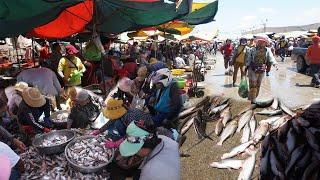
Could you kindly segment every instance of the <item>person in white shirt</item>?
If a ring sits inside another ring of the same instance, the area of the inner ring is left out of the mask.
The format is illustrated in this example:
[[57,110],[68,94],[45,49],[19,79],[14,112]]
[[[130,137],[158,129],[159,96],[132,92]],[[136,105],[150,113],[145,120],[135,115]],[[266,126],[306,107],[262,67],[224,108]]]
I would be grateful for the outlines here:
[[0,156],[4,156],[8,158],[10,163],[11,171],[11,175],[10,179],[19,179],[20,175],[24,170],[24,164],[22,160],[20,159],[19,155],[18,155],[6,144],[0,141]]
[[185,67],[186,65],[184,59],[179,56],[175,58],[175,66],[177,69],[181,69]]
[[22,100],[22,91],[27,88],[28,88],[28,84],[24,82],[19,82],[14,86],[10,86],[6,88],[5,89],[5,94],[8,100],[7,104],[7,108],[10,116],[16,115],[18,108]]

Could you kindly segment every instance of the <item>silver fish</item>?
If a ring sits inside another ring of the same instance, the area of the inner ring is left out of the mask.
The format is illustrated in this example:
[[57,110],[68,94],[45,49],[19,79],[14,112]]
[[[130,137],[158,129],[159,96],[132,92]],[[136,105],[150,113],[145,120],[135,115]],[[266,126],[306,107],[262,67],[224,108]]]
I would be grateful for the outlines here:
[[274,99],[272,98],[273,99],[269,99],[262,101],[257,101],[256,100],[255,105],[257,105],[257,107],[261,108],[265,108],[271,106],[272,102],[273,104]]
[[195,119],[194,117],[194,123],[193,123],[195,131],[198,136],[198,139],[201,139],[206,138],[212,141],[214,140],[209,136],[206,133],[206,122],[204,122],[200,119],[196,117]]
[[243,133],[242,137],[240,141],[242,143],[248,142],[250,138],[250,130],[249,123],[247,123],[243,129]]
[[227,103],[219,106],[212,109],[211,108],[209,113],[210,115],[217,114],[219,112],[220,112],[225,109],[225,108],[229,106],[229,105],[228,101]]
[[282,110],[270,110],[264,109],[266,110],[263,110],[257,113],[257,114],[262,115],[273,116],[282,114]]
[[284,112],[292,117],[293,117],[297,114],[295,113],[286,106],[283,102],[284,101],[280,101],[280,107]]
[[291,128],[288,133],[287,135],[287,139],[286,143],[289,155],[290,153],[291,155],[291,153],[294,149],[296,145],[296,135],[293,129],[294,128]]
[[223,126],[222,119],[220,119],[216,124],[215,130],[215,134],[218,135],[220,135],[221,131],[222,133]]
[[249,122],[253,115],[253,110],[249,110],[241,116],[239,120],[239,124],[237,130],[237,132],[240,132],[243,127]]
[[274,98],[274,100],[271,106],[271,108],[275,110],[278,109],[279,105],[279,101],[278,98]]
[[280,163],[276,157],[274,152],[272,150],[270,153],[270,159],[271,169],[272,173],[280,178],[280,180],[284,180],[285,179],[283,171],[283,169]]
[[212,162],[210,165],[210,167],[218,168],[223,169],[235,169],[237,170],[243,167],[244,160],[243,162],[243,160],[227,159],[225,160],[223,160],[219,162]]
[[285,171],[285,174],[288,175],[291,169],[301,157],[303,157],[305,149],[305,145],[303,145],[298,147],[292,152],[290,160]]
[[232,119],[232,113],[231,115],[230,107],[227,107],[227,108],[223,110],[220,117],[222,118],[222,121],[224,128],[228,122]]
[[238,180],[250,180],[254,169],[256,158],[256,153],[255,153],[252,155],[244,161],[243,168],[238,177]]
[[194,120],[194,117],[190,119],[181,129],[181,134],[184,135],[190,128],[193,124]]
[[241,153],[245,151],[249,146],[253,144],[253,141],[249,141],[247,142],[242,144],[238,146],[233,148],[229,153],[224,153],[221,158],[222,160],[225,159],[230,158],[236,156]]
[[252,138],[255,142],[259,142],[262,139],[268,134],[269,128],[270,127],[269,124],[265,123],[264,123],[260,124],[260,125],[255,132],[253,138]]
[[216,144],[218,145],[222,145],[225,140],[234,134],[237,128],[237,122],[235,121],[231,121],[231,122],[227,124],[226,128],[222,131],[222,133],[220,137],[220,141]]
[[266,123],[270,124],[271,125],[279,119],[282,117],[279,116],[274,116],[276,117],[271,117],[267,119],[263,120],[260,121],[259,124]]
[[250,137],[254,137],[253,136],[256,129],[257,122],[254,115],[253,115],[249,122],[250,132],[251,136],[250,134]]
[[194,109],[195,111],[195,107],[190,107],[192,108],[189,108],[185,110],[180,113],[179,113],[178,117],[180,118],[184,117],[193,112]]
[[277,129],[283,125],[284,124],[288,122],[289,119],[290,121],[291,117],[289,116],[284,116],[280,118],[271,125],[270,131],[273,131]]

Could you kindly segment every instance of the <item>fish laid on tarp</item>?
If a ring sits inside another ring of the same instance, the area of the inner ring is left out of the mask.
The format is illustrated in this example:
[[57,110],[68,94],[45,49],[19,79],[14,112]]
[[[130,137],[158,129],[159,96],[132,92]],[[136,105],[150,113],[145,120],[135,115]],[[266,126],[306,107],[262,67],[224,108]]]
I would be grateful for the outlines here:
[[222,155],[221,159],[227,159],[238,155],[239,154],[244,152],[249,146],[253,144],[253,141],[249,141],[247,142],[242,144],[238,146],[233,148],[229,153],[226,153]]
[[270,158],[271,170],[274,175],[279,177],[280,180],[285,180],[284,171],[284,170],[280,163],[276,157],[275,153],[272,150],[270,153]]
[[280,115],[282,114],[282,110],[271,110],[265,109],[261,111],[256,113],[256,114],[263,115],[271,116]]
[[257,122],[254,115],[253,115],[249,122],[250,132],[250,137],[253,137],[254,133],[256,129]]
[[223,160],[219,162],[212,162],[210,165],[210,167],[224,169],[235,169],[237,170],[243,167],[244,160],[243,162],[243,160],[229,159],[225,159],[227,160]]
[[293,128],[291,128],[288,133],[287,135],[287,139],[286,143],[289,155],[290,153],[291,155],[291,153],[294,149],[296,146],[296,134]]
[[292,152],[290,160],[288,163],[287,167],[285,171],[285,174],[288,175],[291,169],[297,162],[301,157],[303,157],[306,147],[307,146],[303,145],[298,147]]
[[218,141],[217,145],[222,145],[225,140],[234,134],[237,128],[237,122],[235,121],[231,121],[231,122],[227,124],[225,129],[222,131],[219,142]]
[[274,116],[276,117],[271,117],[267,119],[263,120],[260,121],[259,124],[266,123],[267,123],[271,125],[276,121],[282,117],[279,116]]
[[238,180],[250,180],[253,172],[254,170],[254,168],[256,160],[256,153],[253,154],[248,158],[244,161],[242,170],[239,175],[238,178]]
[[278,98],[274,98],[273,102],[271,106],[271,108],[275,110],[278,109],[279,105],[279,99]]
[[270,107],[272,104],[274,100],[273,98],[271,99],[270,99],[262,101],[258,101],[254,102],[255,106],[256,104],[258,108],[263,108]]
[[237,130],[237,132],[240,132],[243,127],[249,122],[253,115],[253,110],[249,110],[243,114],[240,118],[239,120],[239,124]]
[[181,129],[181,135],[184,135],[190,128],[193,124],[194,122],[194,117],[189,120],[188,121]]
[[212,141],[214,140],[209,136],[206,134],[206,122],[204,122],[200,119],[197,117],[195,117],[194,120],[193,124],[194,126],[195,131],[198,137],[198,139],[206,138],[211,140]]
[[209,115],[210,114],[211,115],[216,114],[220,112],[225,109],[225,108],[229,106],[229,103],[225,103],[227,104],[223,104],[217,107],[210,109]]
[[242,143],[248,142],[250,138],[250,130],[249,123],[247,123],[243,129],[243,134],[240,141]]
[[297,114],[295,113],[284,104],[282,100],[280,103],[280,108],[287,114],[293,117]]
[[271,123],[270,131],[273,131],[277,129],[286,123],[291,119],[291,116],[285,115],[287,116],[284,116],[280,118],[272,124]]
[[269,124],[265,123],[261,123],[263,124],[260,124],[258,128],[256,130],[254,134],[252,139],[256,142],[259,142],[261,140],[268,134],[269,128],[270,127]]
[[301,117],[299,117],[294,120],[297,121],[297,123],[301,126],[305,127],[309,127],[310,126],[310,122]]
[[215,134],[218,135],[220,135],[222,131],[224,126],[223,127],[222,119],[220,119],[216,124],[215,130]]
[[189,108],[185,110],[180,113],[179,112],[178,118],[183,118],[193,113],[195,112],[193,111],[197,108],[196,107],[193,107]]
[[287,134],[290,129],[290,123],[288,122],[286,123],[280,127],[279,128],[277,132],[277,136],[279,140],[282,140],[286,138],[287,136]]
[[260,163],[260,179],[267,179],[270,166],[270,160],[269,162],[270,157],[269,159],[270,155],[270,151],[271,151],[269,147],[268,149],[263,157],[261,158]]
[[[319,172],[320,165],[320,161],[315,161],[311,163],[310,163],[308,167],[306,168],[302,177],[302,180],[308,180],[312,179],[311,177],[313,172],[314,173]],[[317,176],[316,179],[318,179]]]
[[230,107],[227,107],[227,108],[223,110],[220,117],[222,118],[222,121],[224,128],[228,122],[232,119],[232,113],[231,115]]
[[318,144],[318,138],[315,138],[317,137],[313,134],[311,132],[309,129],[305,128],[305,133],[307,141],[310,147],[312,147],[315,151],[319,151],[320,149],[319,145]]

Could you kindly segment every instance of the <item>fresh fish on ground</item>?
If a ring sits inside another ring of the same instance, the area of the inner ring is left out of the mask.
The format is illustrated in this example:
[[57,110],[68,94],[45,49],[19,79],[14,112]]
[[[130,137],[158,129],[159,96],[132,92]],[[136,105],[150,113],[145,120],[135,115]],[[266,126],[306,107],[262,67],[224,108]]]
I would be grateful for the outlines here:
[[271,125],[279,119],[282,117],[279,116],[274,116],[276,117],[271,117],[267,119],[263,120],[260,121],[259,124],[266,123],[270,124]]
[[216,123],[215,132],[216,135],[220,135],[223,129],[223,126],[222,119],[221,119]]
[[291,153],[294,149],[296,146],[296,134],[293,128],[291,128],[288,133],[287,135],[287,139],[286,143],[289,155],[290,153],[291,155]]
[[302,129],[302,128],[296,120],[292,120],[291,123],[292,121],[292,126],[294,130],[297,134],[300,134]]
[[288,116],[284,116],[280,118],[271,125],[270,131],[273,131],[277,129],[283,125],[288,122],[289,119],[290,121],[291,117],[287,115]]
[[274,98],[273,98],[271,99],[270,99],[262,101],[257,101],[253,104],[257,105],[257,107],[262,108],[270,107],[274,100]]
[[269,151],[269,146],[271,145],[269,145],[271,140],[271,136],[266,136],[262,142],[261,143],[261,153],[263,157],[267,151],[268,149]]
[[265,179],[263,178],[268,176],[268,175],[270,164],[269,158],[270,156],[270,150],[271,152],[270,147],[266,152],[264,156],[261,158],[260,163],[260,179]]
[[279,142],[275,137],[274,135],[272,138],[271,136],[271,141],[273,145],[272,144],[273,148],[273,149],[277,156],[279,160],[285,164],[286,164],[287,160],[289,159],[286,147],[285,148],[285,144]]
[[310,163],[308,167],[306,168],[302,177],[302,180],[310,180],[310,177],[313,171],[317,171],[319,172],[320,161],[315,161],[311,163]]
[[310,122],[301,117],[299,117],[294,120],[297,121],[297,123],[301,126],[305,127],[309,127],[310,126]]
[[249,122],[250,132],[251,136],[250,134],[250,137],[254,137],[253,136],[256,129],[257,122],[254,115],[253,115]]
[[287,114],[293,117],[297,114],[295,113],[284,104],[283,101],[280,101],[280,108]]
[[256,153],[255,153],[252,155],[244,161],[243,166],[243,168],[238,177],[238,180],[250,180],[254,169],[256,158]]
[[270,127],[269,124],[265,123],[264,123],[260,124],[260,125],[255,132],[252,139],[255,141],[253,142],[259,142],[261,140],[268,134],[269,128]]
[[244,152],[249,146],[253,144],[253,143],[252,139],[251,141],[249,141],[238,146],[233,148],[229,153],[224,153],[221,158],[223,161],[223,159],[227,159],[238,155],[239,154]]
[[235,169],[237,170],[243,167],[243,165],[244,161],[242,160],[228,159],[224,159],[226,160],[223,160],[219,162],[212,162],[210,165],[210,167],[222,169]]
[[255,114],[264,115],[270,116],[281,115],[282,114],[282,110],[270,110],[266,109],[264,110],[263,110],[259,112],[258,112]]
[[253,115],[253,110],[249,110],[241,116],[239,120],[237,131],[238,132],[240,132],[243,127],[249,122]]
[[231,122],[227,124],[225,129],[222,131],[219,142],[218,141],[217,145],[222,145],[225,140],[234,134],[237,128],[237,122],[235,121],[231,121]]
[[278,128],[277,135],[278,138],[281,142],[286,136],[287,138],[287,134],[290,128],[290,123],[288,122],[282,125],[282,126]]
[[187,116],[194,112],[194,111],[196,108],[197,107],[192,107],[190,108],[185,110],[180,113],[179,112],[178,118],[182,118]]
[[193,124],[194,122],[194,117],[189,120],[187,122],[181,129],[181,135],[184,135],[190,128]]
[[310,160],[312,156],[311,150],[307,150],[304,154],[302,158],[297,162],[295,166],[296,168],[295,170],[299,168],[303,169],[310,163],[309,159]]
[[225,109],[225,108],[229,106],[229,103],[225,103],[227,104],[223,104],[219,106],[212,109],[211,108],[209,113],[210,115],[217,114],[219,112],[220,112]]
[[221,116],[220,116],[222,119],[223,126],[225,127],[228,122],[232,119],[232,115],[230,109],[230,107],[228,107],[221,112]]
[[274,100],[271,106],[271,108],[275,110],[278,109],[279,105],[279,99],[278,98],[274,98]]
[[242,143],[248,142],[250,138],[250,130],[249,123],[247,123],[243,129],[243,134],[240,141]]
[[194,118],[194,123],[193,123],[195,130],[196,134],[198,135],[198,139],[201,139],[206,138],[211,140],[212,141],[214,140],[211,137],[206,134],[206,122],[203,122],[202,120],[197,117]]
[[314,135],[315,134],[312,134],[310,130],[306,128],[305,129],[305,133],[307,141],[310,147],[312,147],[314,150],[319,151],[320,149],[319,145],[317,144],[318,140]]
[[281,179],[279,180],[283,180],[285,179],[284,170],[280,163],[276,157],[274,152],[272,150],[270,153],[270,158],[271,170],[274,175],[279,177]]

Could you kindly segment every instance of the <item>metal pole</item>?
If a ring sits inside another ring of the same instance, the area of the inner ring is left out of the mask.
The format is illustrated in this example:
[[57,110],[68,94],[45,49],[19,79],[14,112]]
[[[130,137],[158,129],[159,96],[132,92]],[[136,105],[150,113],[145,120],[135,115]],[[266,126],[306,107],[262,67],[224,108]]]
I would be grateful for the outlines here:
[[21,70],[20,59],[19,58],[18,51],[17,47],[18,49],[17,44],[17,42],[18,38],[16,37],[15,36],[14,41],[15,46],[17,61],[19,70]]
[[36,66],[35,56],[34,45],[34,38],[32,38],[32,48],[31,46],[32,54],[32,58],[34,65],[35,68]]

